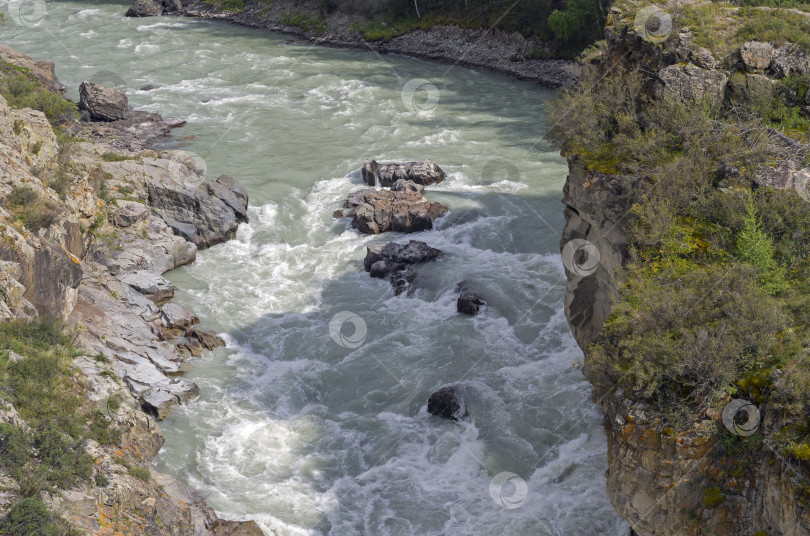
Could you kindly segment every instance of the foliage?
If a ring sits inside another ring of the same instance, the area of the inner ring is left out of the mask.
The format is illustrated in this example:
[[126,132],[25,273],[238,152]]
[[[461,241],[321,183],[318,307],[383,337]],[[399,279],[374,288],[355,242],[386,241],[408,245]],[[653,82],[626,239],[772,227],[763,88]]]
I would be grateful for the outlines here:
[[0,522],[0,535],[17,536],[61,536],[66,533],[59,519],[49,511],[41,500],[34,498],[25,498],[14,505]]
[[[582,85],[562,92],[552,112],[552,125],[547,134],[569,159],[573,173],[603,181],[622,195],[627,207],[622,225],[628,239],[627,262],[619,275],[620,291],[600,336],[587,350],[584,371],[600,390],[618,385],[633,399],[646,401],[654,415],[678,429],[686,428],[703,410],[732,393],[777,407],[786,424],[803,421],[810,412],[810,368],[804,343],[810,336],[810,205],[793,191],[761,187],[760,174],[764,166],[777,167],[788,157],[806,159],[806,147],[789,141],[782,133],[802,141],[810,125],[795,104],[808,90],[808,77],[794,76],[766,85],[745,75],[732,76],[724,101],[679,102],[651,95],[649,75],[640,70],[601,70],[598,63],[585,66]],[[796,458],[810,452],[810,447],[796,442],[786,451]],[[707,16],[724,6],[689,6],[685,11],[701,7]]]
[[[114,444],[120,442],[121,432],[111,427],[107,418],[95,411],[88,416],[78,384],[73,381],[70,364],[75,354],[67,337],[61,333],[61,325],[45,320],[27,323],[17,321],[0,323],[0,395],[7,399],[34,431],[30,434],[10,426],[0,426],[0,451],[4,454],[2,463],[20,479],[21,495],[36,496],[39,492],[53,487],[68,488],[92,475],[92,459],[82,450],[83,439],[92,438],[103,444]],[[8,357],[9,349],[23,356],[21,360],[11,361]]]
[[28,434],[19,428],[7,423],[0,423],[0,466],[13,472],[22,468],[29,459],[31,446],[31,439]]
[[35,232],[42,228],[46,228],[55,223],[58,215],[58,208],[51,202],[41,198],[38,192],[28,186],[19,185],[14,188],[5,201],[5,207],[16,217],[20,220],[22,224],[30,230]]
[[51,124],[55,128],[61,123],[78,117],[78,110],[75,104],[52,92],[45,89],[35,77],[27,71],[7,62],[0,61],[0,92],[12,108],[31,108],[43,112]]
[[753,201],[749,199],[746,203],[746,213],[742,230],[737,239],[737,248],[741,259],[757,268],[760,274],[760,279],[764,290],[770,294],[776,294],[784,291],[787,287],[783,268],[778,265],[774,257],[774,248],[772,240],[762,229],[762,224]]
[[590,43],[599,39],[602,34],[606,16],[605,7],[600,0],[569,0],[563,10],[555,9],[548,18],[548,26],[557,38],[563,40],[577,40]]
[[770,364],[770,351],[779,332],[784,328],[785,320],[778,303],[761,289],[753,271],[744,266],[734,264],[708,269],[700,263],[676,256],[656,263],[631,266],[621,290],[621,297],[603,330],[603,337],[612,344],[593,344],[588,349],[586,365],[590,376],[598,378],[600,383],[617,384],[633,396],[653,403],[658,408],[684,404],[697,408],[710,402],[744,374]]
[[312,15],[303,11],[293,11],[283,15],[280,19],[280,22],[287,25],[296,27],[306,31],[312,31],[318,33],[322,33],[326,31],[326,22],[321,18]]

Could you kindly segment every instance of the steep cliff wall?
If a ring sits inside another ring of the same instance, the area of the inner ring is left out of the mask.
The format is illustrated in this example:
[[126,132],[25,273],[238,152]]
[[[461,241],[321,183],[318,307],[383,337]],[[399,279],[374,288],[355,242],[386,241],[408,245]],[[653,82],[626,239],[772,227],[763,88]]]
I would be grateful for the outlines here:
[[[567,276],[566,314],[575,337],[586,354],[584,372],[594,386],[594,400],[603,407],[609,466],[607,490],[614,506],[640,536],[699,534],[750,536],[810,534],[807,458],[801,454],[807,412],[805,383],[795,381],[795,370],[808,359],[801,350],[776,359],[782,341],[796,333],[798,344],[806,344],[805,322],[788,303],[805,295],[802,279],[790,283],[791,268],[780,271],[788,280],[785,286],[769,287],[768,266],[758,264],[754,296],[764,296],[760,314],[778,310],[784,323],[761,337],[763,348],[742,345],[743,352],[761,353],[757,360],[719,372],[707,366],[702,383],[685,369],[721,360],[715,348],[734,345],[741,335],[688,324],[681,318],[702,315],[707,302],[722,302],[729,293],[727,281],[735,276],[710,277],[726,269],[742,278],[753,262],[739,246],[747,206],[766,198],[784,205],[759,205],[759,225],[779,262],[795,266],[806,262],[806,254],[780,238],[786,224],[798,243],[808,231],[807,220],[789,218],[805,211],[807,195],[807,78],[810,68],[805,47],[790,43],[798,34],[778,33],[760,21],[789,17],[796,28],[810,29],[810,14],[758,8],[749,11],[710,4],[659,9],[621,2],[612,9],[603,43],[587,57],[586,86],[573,91],[558,104],[557,121],[584,123],[580,128],[564,124],[552,130],[570,164],[564,192],[565,220],[561,248]],[[724,424],[722,409],[734,398],[756,407],[755,433],[733,433]],[[686,291],[695,273],[712,282],[694,302]],[[739,132],[739,139],[716,156],[712,144],[728,142],[709,130]],[[742,166],[730,162],[747,151],[758,156]],[[736,314],[726,309],[713,317],[720,326]],[[784,107],[797,119],[794,124],[771,110]],[[675,125],[689,122],[704,134],[688,133]],[[803,387],[786,390],[786,378]],[[752,28],[769,37],[758,42]],[[703,357],[688,362],[690,351]],[[755,142],[748,134],[755,131],[762,134]]]
[[[256,523],[221,520],[200,495],[168,475],[156,473],[151,466],[164,440],[157,423],[173,406],[197,395],[197,385],[176,376],[187,370],[189,358],[222,344],[217,338],[196,328],[197,317],[178,306],[165,303],[175,289],[159,274],[194,260],[197,249],[230,239],[247,216],[247,192],[228,175],[210,181],[189,155],[180,151],[156,152],[142,148],[173,125],[152,114],[123,110],[124,120],[108,123],[77,123],[73,106],[53,92],[63,88],[53,74],[53,64],[38,61],[0,45],[0,93],[48,112],[12,106],[0,95],[0,383],[0,534],[96,534],[218,536],[261,536]],[[38,319],[49,318],[65,328],[66,338]],[[42,503],[62,521],[50,518]]]

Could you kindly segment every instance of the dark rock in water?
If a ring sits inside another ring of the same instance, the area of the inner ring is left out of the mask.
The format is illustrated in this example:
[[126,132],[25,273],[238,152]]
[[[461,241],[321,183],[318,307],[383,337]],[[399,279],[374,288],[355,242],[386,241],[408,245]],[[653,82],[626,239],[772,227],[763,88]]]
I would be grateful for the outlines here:
[[201,346],[208,350],[212,350],[218,347],[224,346],[224,341],[215,335],[195,328],[191,328],[186,331],[185,334],[191,344]]
[[454,387],[443,387],[432,394],[429,398],[427,408],[429,413],[435,416],[447,419],[458,420],[467,416],[467,413],[462,400],[458,395]]
[[414,182],[410,180],[398,179],[391,187],[391,191],[411,191],[420,193],[420,194],[424,192],[425,186]]
[[381,165],[374,160],[370,159],[363,164],[361,174],[364,182],[371,186],[376,186],[379,179],[379,186],[389,187],[399,180],[407,180],[422,185],[426,185],[441,182],[446,176],[442,169],[432,160],[428,160],[398,164],[389,164]]
[[150,91],[158,88],[159,86],[152,84],[148,84],[139,88],[139,91]]
[[352,225],[360,231],[366,234],[376,234],[391,231],[408,233],[432,229],[435,220],[448,212],[449,208],[439,203],[430,203],[421,193],[414,191],[400,191],[367,189],[350,194],[344,206],[345,210],[340,212],[341,217],[353,217]]
[[399,295],[406,290],[416,277],[414,265],[435,260],[442,256],[443,252],[419,241],[411,241],[407,244],[389,243],[380,243],[370,244],[367,248],[367,254],[364,260],[364,269],[370,273],[371,277],[389,280],[394,288],[395,294]]
[[457,309],[459,313],[471,315],[476,315],[480,310],[480,308],[486,306],[486,301],[478,295],[468,292],[462,292],[457,301]]
[[84,81],[80,86],[80,98],[79,107],[89,112],[91,119],[103,121],[114,121],[127,118],[130,114],[127,97],[122,91],[114,88],[110,88],[90,82]]
[[366,271],[370,271],[375,264],[381,261],[388,261],[394,264],[405,265],[409,265],[436,260],[443,255],[443,251],[430,247],[426,243],[419,241],[411,240],[406,244],[392,243],[374,243],[367,246],[367,254],[364,260],[364,267]]
[[182,10],[182,5],[180,0],[135,0],[126,13],[126,17],[136,17],[159,16],[164,14],[177,12]]

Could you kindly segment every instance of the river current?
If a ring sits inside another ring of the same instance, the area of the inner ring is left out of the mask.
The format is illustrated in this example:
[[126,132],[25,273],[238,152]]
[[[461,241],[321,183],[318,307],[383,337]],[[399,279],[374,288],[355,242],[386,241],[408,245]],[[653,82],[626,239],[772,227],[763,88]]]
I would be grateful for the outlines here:
[[[563,315],[565,277],[559,254],[565,162],[543,138],[551,92],[494,74],[370,52],[321,48],[278,34],[188,18],[125,19],[126,3],[49,2],[40,25],[25,27],[10,19],[0,31],[0,41],[40,59],[55,60],[59,77],[76,101],[81,80],[124,88],[133,106],[189,120],[163,148],[190,150],[212,179],[225,172],[240,180],[250,193],[250,223],[241,225],[235,240],[199,253],[196,263],[166,274],[181,289],[174,300],[199,314],[203,328],[223,334],[228,347],[196,360],[187,377],[201,387],[201,397],[173,411],[161,427],[167,439],[156,468],[176,476],[204,494],[223,518],[256,519],[267,535],[506,535],[625,536],[628,528],[611,507],[605,492],[606,448],[599,408],[589,400],[590,387],[574,364],[583,359]],[[349,193],[362,187],[358,170],[367,156],[382,162],[433,159],[448,173],[445,182],[428,188],[428,197],[453,209],[432,230],[411,235],[365,236],[332,215]],[[418,239],[447,253],[440,261],[420,267],[413,294],[395,296],[388,282],[371,278],[361,269],[367,243]],[[444,385],[459,385],[471,418],[458,422],[441,420],[426,413],[427,396]],[[490,303],[482,316],[468,317],[456,313],[457,284],[462,283]],[[330,334],[330,322],[339,313],[357,315],[358,333],[350,322]],[[159,88],[139,92],[146,83]]]

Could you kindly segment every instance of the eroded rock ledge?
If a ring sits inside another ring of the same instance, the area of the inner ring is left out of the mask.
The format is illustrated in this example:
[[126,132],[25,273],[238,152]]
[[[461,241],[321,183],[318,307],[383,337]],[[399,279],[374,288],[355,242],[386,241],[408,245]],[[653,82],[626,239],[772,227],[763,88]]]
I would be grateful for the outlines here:
[[[0,97],[0,239],[0,320],[46,316],[65,320],[75,336],[74,345],[83,352],[74,362],[79,382],[86,387],[86,396],[124,432],[124,440],[118,447],[103,447],[88,439],[83,448],[94,458],[100,478],[48,497],[46,503],[84,534],[139,534],[203,536],[259,536],[263,533],[254,522],[221,521],[201,496],[174,479],[150,469],[153,460],[164,441],[154,417],[163,418],[171,407],[197,395],[197,386],[179,376],[189,368],[188,358],[221,343],[212,335],[195,328],[197,318],[177,306],[160,304],[171,295],[171,287],[159,274],[194,260],[197,250],[232,238],[239,223],[247,220],[247,193],[236,180],[225,175],[212,182],[186,153],[145,150],[155,135],[164,135],[169,127],[152,113],[146,120],[137,112],[120,121],[66,125],[71,133],[94,141],[74,141],[60,146],[44,114],[28,109],[13,109]],[[3,60],[27,67],[49,89],[61,89],[51,63],[39,62],[0,46]],[[0,497],[15,496],[13,480],[2,479]],[[14,408],[0,413],[0,420],[14,420]],[[138,138],[132,122],[144,124],[144,138]],[[127,466],[145,468],[146,474],[126,470]],[[8,508],[8,500],[0,501],[0,515]]]

